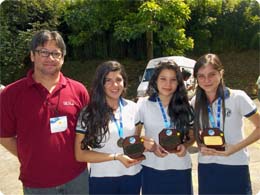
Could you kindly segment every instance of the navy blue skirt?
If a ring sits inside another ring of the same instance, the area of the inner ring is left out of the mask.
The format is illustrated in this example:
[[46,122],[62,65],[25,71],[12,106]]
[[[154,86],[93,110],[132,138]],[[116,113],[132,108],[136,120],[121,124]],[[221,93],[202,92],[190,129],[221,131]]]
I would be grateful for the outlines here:
[[243,195],[241,194],[251,195],[252,193],[251,183],[250,176],[249,167],[246,165],[236,165],[238,166],[230,165],[224,165],[212,163],[210,164],[205,164],[199,163],[198,168],[198,178],[199,194],[236,194]]
[[192,182],[191,169],[181,170],[158,170],[144,166],[143,165],[142,174],[142,194],[144,195],[145,194],[149,195],[154,194],[184,194],[186,195],[193,194]]
[[89,193],[90,195],[95,194],[108,194],[112,195],[117,194],[123,194],[140,195],[141,181],[141,171],[137,174],[132,176],[127,175],[118,177],[90,177],[89,180]]

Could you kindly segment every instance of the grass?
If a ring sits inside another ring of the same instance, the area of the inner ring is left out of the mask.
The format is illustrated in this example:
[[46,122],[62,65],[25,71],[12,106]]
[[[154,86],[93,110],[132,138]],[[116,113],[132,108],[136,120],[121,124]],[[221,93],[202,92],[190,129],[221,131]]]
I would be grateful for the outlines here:
[[[246,91],[252,98],[256,98],[256,87],[255,83],[260,72],[260,58],[258,50],[253,50],[249,51],[235,53],[235,52],[219,54],[219,56],[224,66],[225,72],[224,77],[226,85],[231,88],[236,89],[240,89]],[[107,60],[100,60],[78,61],[65,61],[63,69],[64,74],[72,78],[81,82],[89,89],[91,84],[91,81],[94,75],[96,67],[101,63]],[[147,63],[145,60],[141,61],[137,61],[129,59],[119,60],[121,59],[117,60],[124,65],[128,76],[128,87],[127,98],[131,99],[135,97],[137,88],[139,84],[139,76],[143,76],[142,75]],[[196,56],[186,56],[195,59],[199,58]]]

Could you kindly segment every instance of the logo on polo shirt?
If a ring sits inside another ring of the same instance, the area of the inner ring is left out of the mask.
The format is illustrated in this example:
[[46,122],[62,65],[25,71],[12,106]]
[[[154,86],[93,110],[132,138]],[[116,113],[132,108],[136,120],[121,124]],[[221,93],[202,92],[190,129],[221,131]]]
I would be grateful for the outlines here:
[[63,105],[68,106],[73,106],[74,104],[74,102],[72,101],[63,101]]
[[226,117],[230,117],[232,112],[231,109],[227,108],[226,109]]

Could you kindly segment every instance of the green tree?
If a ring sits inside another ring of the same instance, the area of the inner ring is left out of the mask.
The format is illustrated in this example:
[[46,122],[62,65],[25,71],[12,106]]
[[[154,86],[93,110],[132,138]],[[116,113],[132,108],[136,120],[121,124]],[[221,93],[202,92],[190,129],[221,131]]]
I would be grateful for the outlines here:
[[[160,54],[167,55],[181,55],[187,50],[192,49],[193,45],[193,39],[185,37],[185,24],[189,17],[190,11],[187,5],[181,0],[170,0],[166,1],[162,0],[130,1],[121,0],[101,1],[90,0],[84,1],[77,0],[79,1],[74,1],[73,5],[66,11],[65,20],[67,24],[72,31],[68,36],[70,44],[75,48],[74,55],[83,56],[90,52],[90,50],[95,52],[96,57],[111,57],[111,51],[114,48],[121,48],[122,50],[134,44],[138,45],[143,44],[143,40],[146,40],[147,49],[147,58],[153,58],[153,45]],[[137,53],[137,51],[131,51]]]
[[191,9],[191,19],[187,25],[187,33],[194,38],[194,52],[197,54],[202,54],[206,52],[240,51],[247,49],[259,49],[260,33],[259,34],[260,18],[260,14],[259,3],[254,0],[186,0]]
[[2,84],[7,84],[23,76],[27,63],[29,62],[28,57],[28,44],[32,36],[37,30],[46,28],[52,30],[57,30],[57,28],[60,23],[59,19],[62,14],[65,5],[63,1],[59,0],[47,0],[43,1],[35,0],[23,0],[17,1],[9,0],[5,0],[0,6],[0,15],[1,13],[0,22],[1,29],[0,34],[0,64],[1,70],[0,79]]
[[222,14],[217,17],[217,26],[219,27],[214,29],[214,35],[212,49],[218,51],[222,51],[226,49],[234,51],[239,51],[247,49],[259,49],[260,33],[260,14],[259,3],[254,0],[230,0],[225,3],[223,3],[222,8]]
[[87,51],[91,50],[91,51],[95,52],[94,56],[100,58],[109,56],[111,48],[113,48],[114,41],[112,35],[114,28],[114,21],[118,21],[124,15],[125,9],[131,1],[116,0],[108,1],[85,0],[85,1],[78,0],[73,2],[68,8],[65,15],[65,21],[71,31],[68,36],[69,44],[71,44],[74,49],[73,54],[75,58],[86,55]]
[[125,40],[130,41],[128,40],[135,39],[144,34],[146,35],[147,54],[147,58],[149,59],[153,58],[154,35],[157,39],[156,47],[162,49],[164,55],[180,55],[184,54],[184,51],[189,50],[193,48],[193,39],[189,37],[187,38],[185,34],[185,26],[186,22],[189,18],[190,11],[188,6],[181,0],[170,0],[166,1],[162,0],[147,0],[145,1],[140,1],[140,5],[137,10],[133,10],[132,12],[129,12],[124,16],[123,20],[119,20],[116,24],[115,31],[115,36],[119,39],[124,41]]
[[199,54],[212,51],[211,50],[211,45],[214,34],[214,29],[217,28],[217,16],[221,14],[222,0],[187,0],[187,2],[191,10],[191,20],[188,22],[187,27],[187,33],[194,38],[194,51],[198,54]]

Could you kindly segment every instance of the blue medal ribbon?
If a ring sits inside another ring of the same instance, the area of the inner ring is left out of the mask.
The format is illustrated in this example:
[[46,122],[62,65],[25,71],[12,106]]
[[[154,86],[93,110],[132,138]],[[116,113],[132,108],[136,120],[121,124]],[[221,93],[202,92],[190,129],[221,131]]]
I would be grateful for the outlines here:
[[220,124],[221,108],[221,99],[219,96],[217,104],[217,114],[216,118],[217,122],[217,125],[216,125],[214,120],[213,113],[212,113],[210,105],[208,103],[208,112],[209,118],[212,128],[219,128],[220,130]]
[[159,104],[163,119],[164,123],[164,127],[166,128],[170,128],[171,124],[167,119],[165,110],[164,109],[161,101],[158,95],[156,98],[156,99]]
[[120,112],[119,125],[114,115],[112,113],[112,117],[113,123],[114,121],[118,130],[118,134],[120,138],[123,138],[123,129],[122,114],[122,100],[120,97],[119,102],[119,108]]

